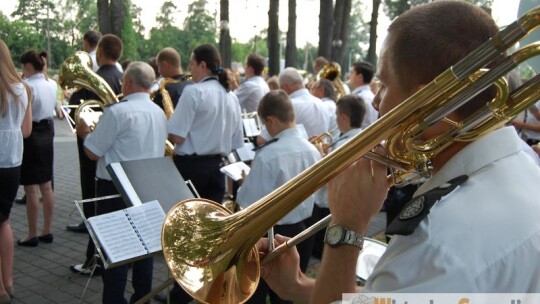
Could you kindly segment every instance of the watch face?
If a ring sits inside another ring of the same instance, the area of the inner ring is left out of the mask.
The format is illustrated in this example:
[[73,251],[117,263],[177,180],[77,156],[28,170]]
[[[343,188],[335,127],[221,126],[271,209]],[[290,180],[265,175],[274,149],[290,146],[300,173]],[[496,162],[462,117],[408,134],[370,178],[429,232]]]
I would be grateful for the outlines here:
[[331,228],[330,226],[326,234],[327,243],[331,245],[333,245],[337,244],[342,240],[343,234],[343,228],[342,230],[340,226],[332,226]]

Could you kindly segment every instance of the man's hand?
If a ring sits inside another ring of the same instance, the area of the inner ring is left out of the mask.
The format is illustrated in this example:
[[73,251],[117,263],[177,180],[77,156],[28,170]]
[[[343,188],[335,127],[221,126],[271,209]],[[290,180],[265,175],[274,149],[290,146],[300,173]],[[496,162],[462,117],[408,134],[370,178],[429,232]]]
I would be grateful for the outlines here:
[[91,133],[91,128],[89,127],[84,119],[79,119],[78,123],[77,121],[76,130],[77,136],[82,139],[85,139],[88,134]]
[[[272,290],[278,294],[280,298],[297,302],[308,302],[311,291],[314,281],[308,278],[301,272],[299,263],[300,259],[298,252],[294,246],[261,267],[261,276],[266,282]],[[256,245],[262,260],[268,253],[269,248],[268,239],[262,238]],[[275,242],[276,247],[290,239],[279,234],[275,236]]]
[[355,162],[332,180],[329,184],[328,190],[329,196],[329,206],[332,216],[332,223],[342,225],[359,233],[363,233],[367,230],[367,226],[371,217],[379,212],[388,191],[389,186],[387,180],[387,169],[384,165],[362,158]]

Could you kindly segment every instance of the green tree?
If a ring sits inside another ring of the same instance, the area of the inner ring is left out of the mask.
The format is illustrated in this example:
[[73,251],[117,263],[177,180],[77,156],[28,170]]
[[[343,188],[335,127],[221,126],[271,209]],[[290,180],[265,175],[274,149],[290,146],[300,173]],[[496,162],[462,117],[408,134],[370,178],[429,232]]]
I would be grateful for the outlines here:
[[41,49],[44,42],[43,36],[36,33],[31,25],[23,21],[18,20],[10,21],[7,16],[0,12],[0,27],[3,31],[0,31],[0,37],[6,44],[11,53],[12,58],[15,64],[18,65],[20,55],[29,49]]
[[125,17],[124,20],[124,26],[122,31],[123,53],[123,59],[138,60],[139,56],[137,50],[137,36],[133,25],[133,21],[130,8],[131,4],[131,0],[123,0]]
[[207,12],[206,7],[206,0],[196,0],[188,6],[189,13],[184,22],[184,32],[187,36],[187,45],[190,51],[200,44],[207,43],[215,45],[217,34],[214,23],[214,17]]
[[160,9],[160,13],[158,14],[156,18],[156,23],[157,21],[159,27],[163,29],[164,28],[171,27],[173,26],[172,22],[174,19],[174,15],[178,12],[177,7],[172,1],[168,0],[163,3],[163,4]]

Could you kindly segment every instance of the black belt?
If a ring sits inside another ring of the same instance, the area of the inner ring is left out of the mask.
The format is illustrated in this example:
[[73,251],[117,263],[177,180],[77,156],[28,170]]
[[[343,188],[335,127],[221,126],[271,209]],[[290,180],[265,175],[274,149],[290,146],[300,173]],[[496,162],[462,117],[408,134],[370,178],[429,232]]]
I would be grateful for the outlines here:
[[38,122],[34,121],[32,123],[33,126],[42,126],[51,125],[53,124],[53,120],[51,119],[42,119],[44,120],[36,121]]
[[177,158],[197,159],[206,159],[221,158],[221,156],[220,154],[210,155],[200,155],[196,154],[186,155],[179,155],[175,154],[174,157]]

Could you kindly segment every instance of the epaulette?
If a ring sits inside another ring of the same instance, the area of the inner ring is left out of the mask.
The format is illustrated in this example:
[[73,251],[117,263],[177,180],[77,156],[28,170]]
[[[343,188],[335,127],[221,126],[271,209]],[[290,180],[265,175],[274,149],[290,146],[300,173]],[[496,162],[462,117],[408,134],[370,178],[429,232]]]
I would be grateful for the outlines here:
[[467,175],[461,175],[417,197],[412,198],[403,208],[399,214],[386,229],[386,234],[393,235],[395,234],[400,235],[411,235],[420,223],[429,213],[431,208],[444,196],[449,194],[460,185],[467,181],[468,177]]
[[256,152],[269,145],[278,141],[280,139],[278,138],[274,138],[259,146],[252,149],[252,151]]

